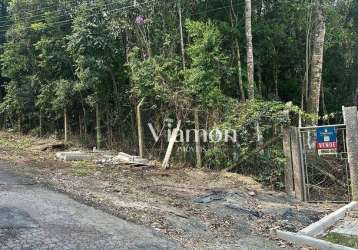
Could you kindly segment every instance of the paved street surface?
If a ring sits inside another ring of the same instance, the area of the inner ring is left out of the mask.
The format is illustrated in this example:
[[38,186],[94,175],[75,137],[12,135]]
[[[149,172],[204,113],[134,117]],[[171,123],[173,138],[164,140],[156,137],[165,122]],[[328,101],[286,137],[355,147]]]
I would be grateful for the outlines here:
[[0,249],[38,250],[47,249],[62,249],[60,250],[73,249],[77,250],[84,249],[99,249],[103,250],[112,249],[178,249],[177,245],[157,234],[151,229],[131,223],[85,205],[79,203],[62,194],[48,190],[33,183],[30,179],[25,179],[12,174],[7,167],[5,163],[0,163]]

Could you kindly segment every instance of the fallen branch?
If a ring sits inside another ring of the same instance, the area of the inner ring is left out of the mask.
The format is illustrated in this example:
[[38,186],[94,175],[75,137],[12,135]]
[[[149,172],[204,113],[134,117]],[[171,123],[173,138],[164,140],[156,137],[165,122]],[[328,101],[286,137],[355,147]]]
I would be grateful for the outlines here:
[[[316,169],[322,174],[326,176],[334,182],[342,186],[342,187],[346,187],[347,185],[347,184],[337,178],[332,174],[328,172],[323,169],[317,164],[318,165],[314,165],[312,166]],[[328,164],[329,164],[326,160],[325,162]]]

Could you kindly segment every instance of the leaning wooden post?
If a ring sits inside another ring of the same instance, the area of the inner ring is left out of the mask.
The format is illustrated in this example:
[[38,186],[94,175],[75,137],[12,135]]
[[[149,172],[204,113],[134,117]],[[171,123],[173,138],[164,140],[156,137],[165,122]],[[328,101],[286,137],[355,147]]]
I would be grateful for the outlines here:
[[137,106],[137,122],[138,136],[139,152],[139,156],[143,158],[144,156],[144,133],[142,125],[141,108],[143,104],[144,100],[143,98],[140,103]]
[[357,107],[343,107],[343,114],[346,127],[346,136],[347,148],[349,168],[350,168],[351,182],[352,195],[353,201],[358,201],[358,120]]
[[162,166],[163,169],[167,169],[169,167],[169,163],[170,159],[174,146],[175,143],[177,139],[178,134],[180,130],[181,124],[181,120],[179,120],[177,126],[172,133],[171,136],[167,150]]

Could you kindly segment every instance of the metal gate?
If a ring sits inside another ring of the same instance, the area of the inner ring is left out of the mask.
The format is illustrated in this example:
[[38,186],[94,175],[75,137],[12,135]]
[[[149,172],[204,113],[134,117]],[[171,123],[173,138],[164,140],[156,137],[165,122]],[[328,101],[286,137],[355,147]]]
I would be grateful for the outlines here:
[[[345,203],[350,201],[351,197],[349,171],[349,167],[347,158],[346,137],[346,130],[345,125],[336,125],[332,126],[312,127],[300,128],[300,143],[303,180],[303,190],[306,202],[330,202]],[[329,151],[325,151],[317,150],[316,144],[317,140],[317,128],[327,128],[335,127],[337,134],[337,149]]]

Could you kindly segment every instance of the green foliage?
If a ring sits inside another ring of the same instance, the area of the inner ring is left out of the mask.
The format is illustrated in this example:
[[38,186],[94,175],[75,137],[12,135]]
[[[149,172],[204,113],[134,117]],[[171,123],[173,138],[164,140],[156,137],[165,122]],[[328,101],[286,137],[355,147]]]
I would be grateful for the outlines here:
[[221,102],[225,99],[220,88],[221,78],[221,71],[223,70],[226,63],[226,59],[221,50],[221,35],[217,26],[210,21],[206,23],[195,21],[188,21],[186,23],[186,28],[192,41],[191,45],[187,49],[187,54],[191,60],[191,64],[190,68],[184,71],[186,88],[187,87],[190,93],[197,101],[206,105],[212,106]]
[[231,166],[232,162],[231,162],[229,157],[228,156],[230,152],[225,152],[222,147],[218,146],[214,146],[214,147],[208,149],[205,153],[204,162],[205,160],[205,165],[209,168],[215,170],[221,170]]
[[[243,87],[246,92],[246,51],[245,30],[242,15],[244,11],[243,1],[229,1],[209,0],[181,1],[183,27],[179,27],[178,3],[158,0],[133,6],[133,0],[109,0],[79,1],[76,5],[58,0],[0,0],[0,71],[1,117],[8,126],[23,123],[29,131],[36,131],[41,119],[43,129],[52,134],[62,130],[61,122],[64,109],[68,110],[70,131],[82,135],[84,141],[94,141],[90,138],[95,132],[94,107],[99,105],[103,127],[101,131],[106,130],[109,145],[115,141],[127,147],[136,148],[136,130],[134,106],[140,100],[145,99],[144,108],[159,111],[150,118],[156,121],[158,128],[163,118],[172,117],[189,119],[194,108],[201,109],[200,127],[235,129],[239,132],[240,142],[236,145],[205,145],[204,161],[211,169],[221,169],[237,164],[241,159],[246,159],[238,166],[242,171],[251,165],[254,174],[264,182],[280,187],[283,162],[282,150],[276,145],[270,147],[256,157],[245,158],[258,147],[257,123],[265,140],[280,135],[280,126],[297,125],[298,113],[306,122],[318,118],[300,111],[302,89],[305,67],[307,29],[312,25],[309,17],[312,7],[308,1],[273,0],[253,1],[253,34],[255,70],[255,81],[259,100],[239,102],[239,57],[241,66]],[[327,29],[325,48],[321,115],[332,119],[328,114],[340,111],[342,105],[355,105],[358,74],[358,1],[342,1],[322,1]],[[182,54],[180,28],[183,28],[184,55]],[[230,158],[235,153],[239,159]],[[150,112],[143,112],[145,117]]]
[[287,164],[287,160],[281,148],[277,145],[271,148],[256,155],[248,159],[244,167],[248,169],[243,171],[254,176],[258,179],[257,180],[266,185],[278,190],[283,190],[285,186],[284,177],[285,172],[285,168]]
[[53,105],[55,110],[61,111],[66,108],[68,108],[71,104],[74,93],[73,89],[73,82],[71,82],[67,80],[61,79],[62,80],[55,81],[54,84],[55,91],[54,95],[55,97],[52,102]]
[[140,49],[138,47],[134,47],[129,55],[129,61],[128,66],[131,79],[134,86],[132,91],[137,97],[151,99],[157,101],[168,102],[173,99],[173,96],[175,92],[181,89],[179,75],[179,67],[180,61],[176,58],[168,58],[161,56],[156,56],[142,60]]

